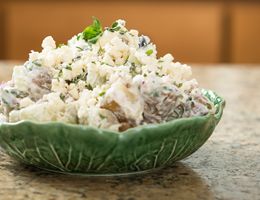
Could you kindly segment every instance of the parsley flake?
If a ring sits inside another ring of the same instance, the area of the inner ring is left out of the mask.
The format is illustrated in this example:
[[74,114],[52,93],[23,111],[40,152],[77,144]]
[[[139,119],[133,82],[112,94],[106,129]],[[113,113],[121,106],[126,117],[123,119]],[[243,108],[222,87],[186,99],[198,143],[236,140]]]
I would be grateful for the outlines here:
[[96,18],[93,18],[93,22],[91,26],[86,27],[82,34],[83,35],[83,39],[88,42],[94,44],[96,43],[99,38],[102,34],[103,33],[102,28],[100,21]]
[[146,51],[146,55],[149,56],[154,52],[152,51],[154,50],[150,49]]
[[104,96],[106,92],[107,91],[101,91],[103,92],[99,93],[99,96]]
[[117,21],[113,23],[110,28],[108,28],[106,29],[112,32],[119,31],[121,28],[118,23]]

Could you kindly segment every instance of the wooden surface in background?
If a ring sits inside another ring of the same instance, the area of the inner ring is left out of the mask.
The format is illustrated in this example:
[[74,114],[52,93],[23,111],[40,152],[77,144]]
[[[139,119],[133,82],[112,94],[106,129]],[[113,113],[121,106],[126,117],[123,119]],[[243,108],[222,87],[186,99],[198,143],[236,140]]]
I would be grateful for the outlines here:
[[56,40],[60,43],[65,42],[73,35],[83,30],[85,26],[91,23],[91,16],[95,16],[99,18],[105,26],[109,26],[115,19],[122,18],[126,20],[129,28],[139,29],[141,33],[149,36],[157,46],[160,55],[170,52],[176,59],[185,62],[219,62],[220,58],[219,51],[220,47],[221,9],[219,4],[211,3],[198,3],[162,2],[158,1],[147,4],[147,2],[135,2],[125,1],[124,3],[112,2],[92,2],[80,3],[72,3],[68,2],[64,3],[39,2],[35,3],[31,2],[23,3],[16,2],[12,3],[7,6],[7,15],[6,19],[8,42],[6,59],[26,59],[28,54],[31,49],[40,50],[41,40],[48,35],[53,35]]
[[4,58],[5,56],[4,42],[5,38],[4,31],[5,33],[4,28],[5,24],[4,23],[4,18],[5,20],[4,16],[5,12],[4,14],[4,8],[2,4],[0,2],[0,58]]
[[0,59],[27,59],[30,50],[40,50],[42,40],[45,36],[50,35],[54,36],[58,43],[64,43],[73,35],[82,31],[85,27],[91,23],[91,16],[96,16],[101,20],[104,26],[109,26],[115,19],[122,18],[127,21],[127,27],[140,30],[140,32],[151,37],[152,41],[157,45],[157,49],[160,55],[170,52],[178,60],[185,62],[214,63],[223,62],[238,63],[242,62],[251,63],[260,63],[260,1],[251,0],[245,1],[236,0],[228,1],[210,0],[187,1],[175,0],[149,1],[145,0],[133,1],[90,1],[77,0],[72,2],[64,0],[54,1],[50,1],[39,0],[37,1],[29,0],[21,2],[16,0],[5,1],[5,8],[2,0],[0,3]]
[[231,10],[231,14],[232,18],[231,17],[232,27],[231,32],[233,37],[232,38],[232,47],[231,45],[232,52],[231,57],[231,61],[237,63],[245,62],[260,63],[260,4],[256,5],[252,5],[247,3],[241,3],[232,6]]

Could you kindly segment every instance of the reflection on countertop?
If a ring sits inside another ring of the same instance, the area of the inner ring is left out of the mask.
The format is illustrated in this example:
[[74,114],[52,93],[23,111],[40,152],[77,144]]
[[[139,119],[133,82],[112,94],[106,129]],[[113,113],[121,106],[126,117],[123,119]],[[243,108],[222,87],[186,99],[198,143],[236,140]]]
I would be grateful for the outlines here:
[[[110,199],[121,200],[142,200],[187,199],[191,200],[196,199],[235,199],[233,200],[246,199],[255,200],[260,199],[260,147],[259,143],[260,139],[260,83],[260,67],[253,67],[222,65],[205,66],[199,65],[193,68],[194,76],[199,82],[202,87],[209,88],[215,91],[225,99],[227,103],[224,112],[223,118],[213,134],[203,147],[184,161],[180,162],[169,168],[138,176],[122,177],[87,177],[71,176],[49,173],[30,167],[19,164],[6,155],[0,149],[0,197],[7,199],[74,199],[108,200]],[[9,79],[11,68],[5,63],[0,64],[0,81]]]

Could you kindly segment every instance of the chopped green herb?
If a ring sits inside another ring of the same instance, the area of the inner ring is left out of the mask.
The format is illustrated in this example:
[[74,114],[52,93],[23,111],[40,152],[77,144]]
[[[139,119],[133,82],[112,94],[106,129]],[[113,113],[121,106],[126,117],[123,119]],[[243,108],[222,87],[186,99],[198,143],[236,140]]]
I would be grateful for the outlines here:
[[85,87],[89,90],[93,90],[93,88],[90,84],[86,84]]
[[33,63],[31,64],[37,65],[35,66],[41,67],[42,66],[39,60],[35,60],[31,62]]
[[112,24],[112,28],[116,28],[118,26],[118,22],[117,21]]
[[106,92],[107,91],[101,91],[103,92],[99,93],[99,96],[104,96]]
[[10,90],[9,92],[14,95],[17,96],[18,95],[18,91],[14,90]]
[[84,49],[80,47],[77,46],[75,47],[81,51],[85,50]]
[[167,86],[163,86],[163,89],[168,90],[169,88]]
[[133,77],[137,75],[138,74],[136,70],[138,69],[136,69],[137,65],[136,67],[135,63],[131,63],[130,70],[129,68],[130,72],[130,73]]
[[65,101],[65,95],[61,93],[60,95],[60,99],[63,101]]
[[87,73],[83,73],[79,75],[70,80],[66,80],[64,81],[68,84],[74,83],[76,84],[81,80],[83,80],[83,82],[86,78]]
[[172,92],[173,91],[172,88],[166,87],[168,86],[163,86],[163,88],[164,90]]
[[80,59],[81,57],[82,56],[78,56],[72,59],[73,63],[74,62]]
[[153,92],[153,97],[159,97],[159,93],[160,92],[157,91]]
[[153,51],[154,50],[150,49],[146,51],[146,55],[150,56],[153,52]]
[[103,115],[99,113],[99,115],[101,119],[105,119],[106,117]]
[[72,68],[71,64],[70,64],[66,66],[65,69],[70,70],[72,70]]
[[63,71],[61,69],[58,74],[58,77],[61,77],[63,75]]
[[69,83],[67,84],[73,83],[77,83],[81,80],[84,80],[85,79],[87,74],[81,74],[79,75],[71,80],[72,81],[68,81]]
[[81,38],[82,34],[81,33],[77,35],[77,40],[79,40]]
[[90,43],[95,44],[99,38],[102,34],[103,33],[101,24],[97,18],[93,18],[93,22],[91,26],[86,27],[82,34],[83,34],[83,39]]
[[174,81],[173,84],[179,88],[183,86],[183,83],[178,83]]
[[102,65],[106,65],[111,66],[110,64],[105,62],[101,62],[100,64]]
[[98,55],[103,55],[105,51],[104,49],[100,47],[98,51]]
[[5,99],[3,98],[0,100],[5,104],[9,106],[10,106],[9,102]]
[[128,55],[124,63],[125,64],[126,64],[129,58],[129,55]]
[[157,75],[155,76],[162,77],[164,76],[158,72],[154,73]]
[[159,59],[158,63],[162,63],[164,61],[160,60]]
[[178,88],[182,87],[183,83],[179,83],[178,85],[177,83],[177,87],[180,87]]
[[120,30],[119,33],[122,35],[124,35],[127,31]]
[[122,28],[119,26],[117,25],[119,25],[117,21],[115,22],[111,25],[111,28],[106,29],[110,31],[113,32],[118,31]]
[[103,83],[107,82],[108,80],[109,79],[105,76],[103,76],[102,78],[101,76],[100,82]]

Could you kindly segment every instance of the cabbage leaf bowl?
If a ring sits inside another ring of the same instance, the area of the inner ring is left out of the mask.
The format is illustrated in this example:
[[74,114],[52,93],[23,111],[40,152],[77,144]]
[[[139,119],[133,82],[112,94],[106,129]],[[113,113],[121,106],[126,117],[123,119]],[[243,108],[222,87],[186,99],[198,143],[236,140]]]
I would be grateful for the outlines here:
[[92,175],[95,176],[133,174],[145,172],[171,165],[175,162],[185,158],[193,153],[201,147],[211,135],[221,118],[226,101],[210,90],[203,90],[203,94],[214,103],[216,109],[216,113],[202,116],[187,118],[182,118],[159,124],[154,124],[144,125],[132,128],[120,133],[88,126],[67,124],[59,122],[53,122],[43,123],[28,121],[22,121],[15,123],[0,123],[0,146],[4,149],[7,154],[23,163],[43,169],[62,173]]

